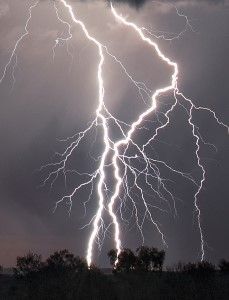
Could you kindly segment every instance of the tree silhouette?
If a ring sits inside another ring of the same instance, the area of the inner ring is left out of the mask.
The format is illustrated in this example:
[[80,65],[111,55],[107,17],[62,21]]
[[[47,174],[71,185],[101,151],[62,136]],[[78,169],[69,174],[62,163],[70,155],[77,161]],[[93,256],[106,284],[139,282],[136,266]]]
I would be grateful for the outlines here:
[[[55,252],[44,262],[41,261],[41,256],[36,254],[30,253],[23,257],[17,257],[17,266],[15,269],[16,278],[21,278],[20,283],[24,293],[27,295],[25,299],[53,299],[57,300],[61,299],[75,299],[83,292],[86,284],[85,281],[90,279],[91,273],[95,278],[99,272],[94,267],[89,271],[85,260],[71,253],[67,250],[61,250]],[[35,296],[34,295],[34,291],[36,291]]]
[[92,300],[107,299],[112,300],[123,299],[127,300],[140,299],[161,299],[161,295],[165,299],[172,299],[183,300],[185,294],[185,299],[189,300],[198,299],[208,300],[209,299],[218,299],[227,300],[229,291],[228,286],[228,274],[229,262],[225,260],[221,260],[218,266],[221,272],[215,272],[215,266],[207,261],[184,264],[185,263],[179,263],[172,268],[166,270],[170,272],[157,272],[162,270],[165,254],[163,250],[161,251],[154,247],[141,246],[134,252],[127,248],[123,249],[118,258],[118,262],[116,266],[117,252],[113,249],[108,252],[108,256],[117,276],[113,277],[109,274],[104,274],[95,265],[88,268],[85,260],[71,253],[67,250],[57,251],[49,256],[49,258],[42,263],[41,256],[33,253],[29,253],[23,257],[18,257],[15,272],[16,276],[4,275],[0,276],[0,299],[43,300],[72,300],[76,299],[83,300],[94,299]]
[[137,249],[136,251],[138,255],[137,256],[136,268],[139,270],[145,271],[149,271],[151,268],[152,259],[151,250],[148,246],[142,246],[138,248]]
[[137,255],[135,255],[133,251],[125,247],[121,252],[118,257],[118,262],[115,267],[115,262],[117,258],[117,251],[113,249],[110,250],[107,255],[108,255],[111,265],[116,272],[129,272],[135,270],[141,271],[145,271],[145,272],[154,270],[157,271],[161,271],[162,269],[165,257],[165,250],[160,251],[154,247],[151,248],[147,246],[142,246],[136,249]]
[[111,266],[113,267],[111,268],[114,268],[115,262],[117,258],[117,250],[113,249],[111,249],[107,254],[109,258]]
[[80,273],[87,269],[87,266],[86,261],[77,256],[75,256],[67,250],[65,249],[66,250],[57,251],[48,258],[44,267],[50,271],[57,272],[73,271],[72,272]]
[[41,260],[41,255],[39,255],[31,252],[26,255],[22,257],[17,257],[16,269],[15,267],[13,270],[15,275],[20,277],[24,277],[32,273],[34,273],[40,271],[43,265],[42,261]]
[[153,269],[156,270],[162,271],[163,265],[165,258],[165,251],[163,250],[160,251],[156,248],[151,248],[151,254],[152,258],[151,258],[153,265]]
[[159,251],[157,248],[153,247],[151,248],[147,246],[142,246],[137,249],[138,256],[137,257],[137,264],[136,262],[137,269],[147,271],[153,270],[155,271],[159,270],[160,272],[162,269],[165,257],[165,251],[163,250]]
[[134,270],[135,269],[136,261],[136,257],[132,250],[128,248],[124,248],[121,252],[118,257],[118,262],[116,266],[114,266],[115,261],[117,257],[116,253],[118,253],[113,249],[108,252],[108,255],[110,259],[110,262],[113,268],[115,268],[116,272],[129,272]]

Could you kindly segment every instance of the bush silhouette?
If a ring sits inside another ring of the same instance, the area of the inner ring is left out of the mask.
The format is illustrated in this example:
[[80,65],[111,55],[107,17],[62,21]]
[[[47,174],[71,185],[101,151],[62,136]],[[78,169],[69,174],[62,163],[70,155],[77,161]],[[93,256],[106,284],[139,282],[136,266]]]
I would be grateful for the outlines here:
[[226,259],[221,259],[223,260],[220,260],[219,264],[219,268],[221,272],[229,273],[229,261],[224,260]]
[[182,272],[191,274],[196,275],[210,275],[215,272],[216,269],[214,265],[211,263],[207,261],[203,261],[201,262],[195,263],[191,263],[185,264],[183,265],[181,270]]

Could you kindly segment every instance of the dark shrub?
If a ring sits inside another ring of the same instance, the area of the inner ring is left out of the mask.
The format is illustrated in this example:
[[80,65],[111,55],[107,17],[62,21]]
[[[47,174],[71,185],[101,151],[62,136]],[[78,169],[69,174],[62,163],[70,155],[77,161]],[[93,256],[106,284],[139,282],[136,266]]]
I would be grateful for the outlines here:
[[226,259],[221,259],[223,260],[220,260],[219,265],[218,265],[221,272],[229,273],[229,261],[224,260]]

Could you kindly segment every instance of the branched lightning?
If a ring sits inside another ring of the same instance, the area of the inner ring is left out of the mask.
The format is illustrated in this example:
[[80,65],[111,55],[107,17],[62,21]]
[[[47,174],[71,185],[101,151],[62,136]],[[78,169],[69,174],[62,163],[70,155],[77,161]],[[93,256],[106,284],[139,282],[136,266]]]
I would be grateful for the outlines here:
[[[181,97],[190,104],[189,113],[189,117],[188,121],[192,129],[193,136],[196,140],[196,152],[195,152],[198,165],[201,170],[202,175],[196,192],[194,196],[194,203],[197,214],[198,225],[200,234],[201,244],[201,262],[204,258],[205,254],[205,244],[203,230],[201,224],[201,212],[198,203],[198,197],[201,191],[206,178],[206,172],[200,158],[199,154],[200,146],[200,142],[201,138],[197,129],[197,127],[193,122],[193,114],[192,116],[193,109],[202,110],[206,110],[211,113],[212,113],[214,117],[218,124],[223,126],[228,129],[229,127],[220,121],[216,115],[215,112],[207,108],[201,107],[196,107],[190,99],[186,98],[183,94],[179,92],[178,85],[178,78],[179,72],[177,63],[173,62],[162,53],[159,48],[158,44],[153,41],[144,35],[143,30],[134,23],[128,21],[123,17],[117,13],[112,4],[111,5],[111,9],[113,14],[118,21],[125,25],[134,29],[143,41],[149,44],[155,49],[159,57],[165,62],[173,68],[172,80],[170,85],[164,88],[156,90],[152,97],[152,105],[149,109],[145,111],[139,116],[138,120],[133,123],[128,133],[126,138],[120,141],[115,144],[115,148],[117,148],[115,162],[119,152],[118,149],[121,145],[129,144],[130,140],[132,143],[131,137],[135,131],[136,127],[140,124],[145,117],[157,108],[157,98],[161,95],[169,91],[169,90],[173,90],[174,92],[175,103],[171,107],[165,114],[167,121],[163,124],[155,129],[155,133],[143,146],[141,150],[143,155],[145,155],[145,149],[157,136],[160,130],[166,127],[170,122],[169,115],[173,110],[178,103],[177,95],[183,96]],[[186,21],[186,26],[191,27],[187,17],[185,15]],[[185,16],[178,13],[178,9],[176,13],[180,16]],[[117,185],[119,189],[119,181]],[[180,34],[177,36],[180,37]]]
[[[185,24],[184,28],[181,32],[177,33],[174,33],[162,31],[154,31],[147,29],[149,28],[141,27],[142,32],[143,31],[145,31],[154,38],[167,40],[168,41],[173,41],[173,40],[181,38],[188,30],[195,32],[188,17],[181,12],[179,10],[174,4],[170,4],[168,3],[165,5],[170,5],[171,7],[171,8],[175,9],[177,15],[180,17],[185,19]],[[152,1],[152,3],[154,3],[157,5],[164,5],[163,3],[156,1]]]
[[[85,23],[77,17],[71,4],[64,0],[58,0],[58,6],[54,0],[54,8],[57,18],[68,30],[68,35],[64,37],[60,36],[55,41],[52,49],[54,60],[56,47],[62,42],[67,44],[68,54],[73,57],[68,47],[68,42],[73,38],[72,27],[77,25],[83,33],[86,39],[93,44],[98,54],[97,73],[97,84],[98,90],[96,110],[94,116],[94,120],[89,123],[86,129],[62,141],[68,144],[62,153],[56,153],[57,161],[41,166],[40,171],[49,171],[42,184],[49,184],[52,188],[59,176],[63,176],[66,184],[68,175],[75,174],[82,178],[82,182],[74,188],[70,194],[65,195],[56,202],[55,210],[60,203],[67,203],[71,212],[73,200],[81,189],[89,188],[89,195],[87,200],[83,203],[86,215],[87,205],[94,196],[95,187],[98,207],[94,215],[86,226],[92,227],[88,242],[86,257],[89,268],[93,260],[93,251],[97,242],[100,248],[105,237],[112,226],[114,230],[114,240],[117,253],[116,265],[122,248],[121,239],[121,222],[128,224],[133,218],[144,242],[144,235],[143,228],[146,220],[150,221],[161,237],[163,243],[167,246],[166,238],[161,225],[157,220],[154,212],[158,210],[164,213],[172,213],[174,217],[178,214],[176,204],[176,196],[171,192],[167,183],[168,179],[163,177],[161,173],[163,168],[172,173],[182,177],[193,185],[196,190],[194,194],[194,208],[196,213],[200,239],[201,261],[205,256],[205,246],[206,246],[202,224],[201,212],[198,199],[206,179],[206,172],[200,157],[200,148],[202,143],[216,147],[204,141],[193,118],[193,111],[204,111],[210,113],[218,124],[229,131],[229,127],[221,121],[213,110],[201,106],[197,106],[179,90],[179,68],[177,63],[173,61],[163,53],[155,39],[173,40],[182,36],[188,29],[193,30],[188,18],[175,7],[177,15],[185,19],[185,29],[171,38],[162,32],[155,33],[128,20],[117,11],[111,2],[110,7],[112,17],[120,24],[135,32],[137,37],[154,51],[162,62],[168,66],[171,71],[170,80],[167,86],[158,89],[154,91],[143,82],[136,80],[118,57],[112,54],[110,50],[90,33]],[[170,116],[178,105],[182,107],[187,115],[187,121],[190,127],[195,143],[195,155],[197,164],[201,173],[201,179],[194,178],[191,173],[179,170],[162,160],[156,155],[152,157],[148,155],[154,141],[158,138],[160,132],[170,124]],[[118,65],[135,88],[140,98],[147,106],[132,124],[125,123],[113,116],[106,106],[106,101],[104,67],[107,55]],[[81,172],[68,166],[69,160],[79,146],[94,130],[102,132],[103,150],[99,157],[95,158],[90,155],[97,167],[91,172]],[[29,16],[26,22],[24,34],[17,40],[0,80],[1,84],[15,56],[12,75],[14,81],[14,71],[17,60],[17,49],[22,40],[29,34],[28,26],[32,16],[32,9],[38,5],[39,0],[29,8]],[[148,129],[146,124],[149,122],[155,122],[156,126],[149,139],[142,145],[135,141],[135,135],[139,130]],[[169,93],[173,94],[173,104],[164,112],[159,112],[158,101],[161,96],[165,96]],[[59,7],[66,9],[69,14],[71,21],[67,21],[62,18]],[[158,202],[166,205],[167,210],[148,200],[148,196],[153,196]],[[112,187],[108,185],[107,179],[108,169],[113,171]],[[112,128],[118,129],[121,138],[112,138]],[[106,225],[103,216],[107,213],[110,218],[110,223]],[[138,209],[139,199],[144,208],[143,213]],[[126,219],[124,212],[129,211],[129,219]],[[161,122],[160,115],[164,117],[165,121]],[[152,115],[156,117],[152,121]],[[145,187],[141,186],[144,181]]]
[[26,21],[24,29],[24,33],[20,36],[16,42],[12,51],[10,55],[9,59],[4,68],[3,73],[0,79],[0,84],[2,83],[6,75],[8,69],[13,61],[14,57],[15,58],[15,62],[14,62],[12,75],[13,79],[13,85],[15,82],[14,73],[16,65],[17,65],[17,51],[18,47],[23,40],[24,40],[27,35],[29,35],[29,31],[28,26],[30,21],[32,17],[32,10],[37,7],[38,3],[39,5],[39,0],[29,7],[29,15]]
[[52,49],[53,53],[53,61],[55,57],[55,50],[58,45],[62,42],[62,43],[66,43],[67,48],[67,52],[68,54],[71,58],[72,61],[73,59],[73,54],[70,52],[69,47],[69,42],[72,38],[71,27],[69,23],[63,20],[59,14],[59,12],[55,1],[54,3],[54,7],[56,14],[58,20],[63,24],[67,26],[68,30],[68,36],[66,37],[57,37],[57,39],[55,41],[54,45]]

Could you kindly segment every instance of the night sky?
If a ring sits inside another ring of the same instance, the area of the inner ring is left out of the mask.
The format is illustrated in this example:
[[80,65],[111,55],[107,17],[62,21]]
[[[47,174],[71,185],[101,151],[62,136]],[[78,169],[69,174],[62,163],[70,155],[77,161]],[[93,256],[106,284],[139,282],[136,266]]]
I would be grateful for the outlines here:
[[[53,161],[55,152],[63,151],[65,143],[58,141],[85,129],[89,121],[93,120],[97,102],[96,70],[98,59],[98,55],[94,45],[86,40],[80,28],[76,25],[72,29],[73,37],[69,45],[73,58],[68,54],[64,43],[57,48],[54,60],[52,49],[58,36],[67,32],[66,28],[56,17],[52,1],[42,1],[33,12],[33,17],[29,25],[30,33],[20,45],[17,53],[18,63],[14,74],[15,84],[12,75],[12,65],[8,70],[0,88],[0,265],[13,266],[17,255],[22,255],[29,251],[40,253],[45,257],[55,250],[66,248],[84,257],[91,227],[81,228],[89,222],[95,212],[97,200],[95,193],[87,207],[87,212],[85,216],[83,203],[88,198],[88,189],[82,190],[74,199],[70,217],[67,204],[60,205],[53,214],[55,204],[65,193],[69,193],[75,184],[80,183],[79,176],[72,175],[66,188],[62,176],[58,179],[50,191],[50,185],[40,187],[47,173],[37,171],[42,165]],[[229,6],[227,1],[187,1],[115,1],[118,11],[139,25],[155,31],[167,32],[167,38],[182,31],[185,25],[185,19],[177,16],[173,4],[188,17],[194,31],[188,30],[178,39],[171,41],[158,40],[159,45],[166,55],[178,63],[180,69],[179,80],[179,89],[198,106],[204,106],[213,109],[221,121],[228,124],[229,108],[228,100],[229,90],[228,78],[229,74]],[[201,143],[200,157],[206,170],[206,181],[199,198],[199,206],[201,210],[201,221],[206,242],[206,259],[216,263],[222,257],[229,259],[229,202],[228,192],[229,170],[228,159],[229,147],[227,130],[217,124],[212,116],[206,112],[195,112],[193,116],[204,141],[215,145],[218,151],[212,146]],[[143,81],[154,90],[168,83],[171,72],[158,58],[151,48],[145,45],[133,31],[117,23],[111,14],[107,1],[72,1],[77,16],[84,21],[90,32],[124,63],[130,73],[134,75],[139,81]],[[160,223],[168,244],[166,264],[170,265],[178,261],[194,261],[200,259],[200,239],[194,211],[193,198],[196,187],[186,180],[166,172],[162,174],[170,179],[169,184],[176,198],[178,216],[174,217],[170,211],[163,212],[154,209],[154,216]],[[151,147],[151,156],[156,156],[177,168],[189,172],[199,181],[201,174],[196,162],[195,153],[195,141],[192,137],[187,115],[179,105],[171,116],[171,125],[161,132],[160,136]],[[105,88],[105,100],[110,111],[121,120],[130,123],[139,115],[146,106],[139,98],[135,89],[118,65],[114,63],[110,57],[106,57],[104,72]],[[17,39],[23,32],[29,6],[35,2],[22,0],[0,0],[0,75],[2,73]],[[94,144],[96,132],[92,132],[73,157],[72,164],[81,172],[88,172],[92,168],[90,155],[97,156],[101,154],[100,135]],[[123,246],[135,249],[143,242],[133,220],[128,224],[121,224]],[[113,245],[113,231],[110,227],[101,251],[95,250],[94,261],[101,266],[105,266],[109,263],[106,254]],[[162,241],[154,226],[146,220],[144,228],[145,244],[163,248]],[[172,94],[160,99],[159,107],[163,112],[163,107],[172,103]],[[136,135],[136,140],[140,143],[151,134],[146,130]],[[62,16],[70,20],[68,15],[64,9]],[[150,119],[154,122],[155,115],[151,114]],[[139,202],[139,211],[143,210]]]

